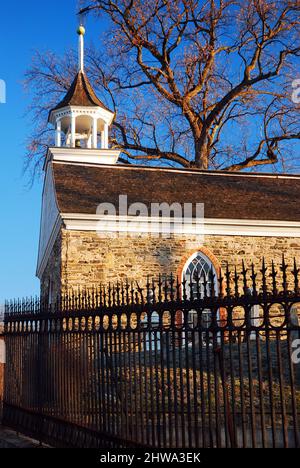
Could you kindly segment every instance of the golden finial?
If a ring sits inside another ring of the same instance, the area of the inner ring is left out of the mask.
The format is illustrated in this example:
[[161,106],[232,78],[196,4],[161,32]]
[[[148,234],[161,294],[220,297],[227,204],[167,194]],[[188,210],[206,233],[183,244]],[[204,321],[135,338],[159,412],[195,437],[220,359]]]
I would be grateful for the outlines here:
[[80,36],[84,36],[86,31],[83,25],[81,25],[78,27],[77,34]]

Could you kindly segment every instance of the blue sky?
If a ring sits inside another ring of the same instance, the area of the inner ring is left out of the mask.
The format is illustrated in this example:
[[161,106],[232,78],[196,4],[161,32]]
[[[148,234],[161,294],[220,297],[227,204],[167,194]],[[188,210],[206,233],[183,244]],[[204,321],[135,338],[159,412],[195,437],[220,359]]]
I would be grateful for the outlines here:
[[[22,84],[24,73],[30,63],[34,49],[44,50],[49,49],[61,54],[72,47],[76,47],[77,41],[76,31],[77,21],[75,13],[77,4],[76,0],[53,0],[49,2],[40,2],[36,0],[28,0],[24,2],[2,2],[1,7],[1,44],[0,79],[5,80],[7,87],[7,104],[0,104],[1,161],[0,182],[1,197],[0,202],[1,223],[0,240],[0,304],[7,298],[18,297],[39,293],[39,283],[35,276],[39,231],[41,195],[41,181],[36,181],[34,187],[29,189],[27,184],[28,178],[23,173],[23,168],[26,138],[30,132],[30,122],[26,117],[26,109],[30,100],[30,96],[24,92]],[[95,38],[96,33],[90,35]]]

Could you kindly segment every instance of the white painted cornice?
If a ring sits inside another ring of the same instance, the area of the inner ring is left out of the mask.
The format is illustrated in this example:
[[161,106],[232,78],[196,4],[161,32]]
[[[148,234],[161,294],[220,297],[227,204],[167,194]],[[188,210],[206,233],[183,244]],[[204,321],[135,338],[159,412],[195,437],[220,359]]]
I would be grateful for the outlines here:
[[109,125],[111,125],[115,117],[115,113],[101,107],[97,106],[68,106],[51,111],[49,118],[49,123],[55,124],[56,121],[69,116],[75,116],[77,117],[85,115],[95,117],[104,121]]
[[58,163],[67,163],[71,164],[78,163],[82,163],[82,165],[93,165],[93,167],[96,165],[102,166],[103,165],[115,165],[117,162],[121,152],[120,150],[108,149],[91,149],[75,148],[57,147],[53,147],[48,149],[47,155],[44,167],[44,170],[46,170],[48,163],[52,161]]
[[[291,237],[300,238],[300,222],[292,222],[265,220],[212,219],[205,218],[199,220],[195,226],[195,220],[186,220],[183,233],[185,235],[193,234],[206,235],[241,236],[264,237]],[[157,232],[157,224],[162,223],[168,224],[174,221],[173,218],[117,216],[62,213],[62,219],[67,230],[90,231],[101,232],[101,225],[105,227],[103,232],[118,232],[121,224],[131,232],[144,233],[149,232],[149,223],[153,225],[154,232]]]

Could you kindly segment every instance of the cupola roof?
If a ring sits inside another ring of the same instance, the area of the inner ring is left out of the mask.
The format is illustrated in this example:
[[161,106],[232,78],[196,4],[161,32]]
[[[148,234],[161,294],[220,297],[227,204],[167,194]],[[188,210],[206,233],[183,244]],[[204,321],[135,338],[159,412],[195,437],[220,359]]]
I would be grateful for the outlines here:
[[92,107],[100,107],[112,113],[103,103],[97,96],[87,76],[84,72],[80,70],[77,74],[68,91],[64,98],[51,112],[67,107],[71,106]]

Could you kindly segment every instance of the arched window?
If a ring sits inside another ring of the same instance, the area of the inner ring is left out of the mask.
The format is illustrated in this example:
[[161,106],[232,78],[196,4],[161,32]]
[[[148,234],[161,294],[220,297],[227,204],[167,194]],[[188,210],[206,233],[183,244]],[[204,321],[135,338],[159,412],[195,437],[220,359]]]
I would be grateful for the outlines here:
[[[188,299],[190,299],[190,293],[192,289],[193,298],[198,300],[198,295],[200,292],[200,298],[205,297],[205,288],[206,290],[206,295],[210,297],[212,288],[212,278],[214,278],[214,290],[217,295],[217,275],[214,266],[208,257],[201,252],[197,252],[187,262],[183,271],[183,278],[187,283],[186,291]],[[201,323],[204,327],[210,324],[211,311],[208,309],[202,311],[201,318]],[[196,310],[190,310],[189,315],[189,322],[195,326],[198,324],[198,314]],[[191,284],[193,288],[189,288]]]
[[216,280],[217,278],[215,269],[208,257],[201,252],[198,252],[191,257],[187,263],[183,271],[183,280],[186,280],[187,284],[187,291],[188,297],[190,294],[190,289],[189,285],[192,284],[192,287],[194,298],[197,298],[197,283],[199,280],[199,288],[200,296],[204,298],[205,292],[205,286],[207,296],[211,295],[211,290],[212,272],[215,280],[214,283],[214,288],[216,292],[217,284]]

